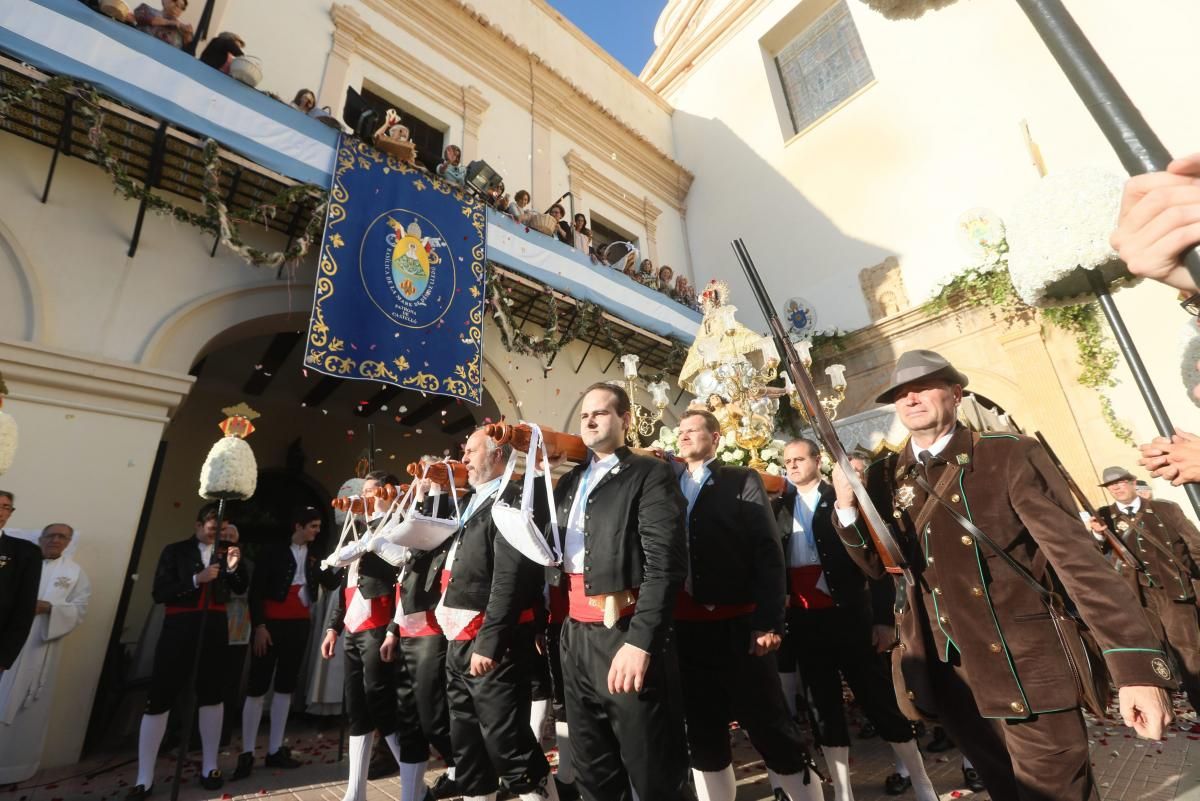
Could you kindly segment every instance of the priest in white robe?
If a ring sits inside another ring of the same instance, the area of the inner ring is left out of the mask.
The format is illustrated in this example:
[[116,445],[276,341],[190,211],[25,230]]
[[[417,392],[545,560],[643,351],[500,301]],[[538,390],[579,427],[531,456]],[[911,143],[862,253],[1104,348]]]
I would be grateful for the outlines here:
[[81,623],[85,615],[91,590],[87,575],[66,551],[74,536],[73,528],[65,524],[51,524],[43,529],[38,539],[43,559],[35,620],[24,646],[12,667],[0,675],[0,785],[26,781],[38,771],[46,733],[62,639]]

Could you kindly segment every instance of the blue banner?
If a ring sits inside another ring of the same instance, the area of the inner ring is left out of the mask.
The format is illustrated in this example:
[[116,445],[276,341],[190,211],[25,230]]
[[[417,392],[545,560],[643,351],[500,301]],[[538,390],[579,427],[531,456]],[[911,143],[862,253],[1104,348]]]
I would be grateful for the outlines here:
[[343,137],[339,143],[316,282],[305,357],[306,367],[332,376],[383,382],[420,391],[457,397],[478,405],[481,399],[482,329],[484,309],[485,208],[459,188],[403,164],[354,138]]

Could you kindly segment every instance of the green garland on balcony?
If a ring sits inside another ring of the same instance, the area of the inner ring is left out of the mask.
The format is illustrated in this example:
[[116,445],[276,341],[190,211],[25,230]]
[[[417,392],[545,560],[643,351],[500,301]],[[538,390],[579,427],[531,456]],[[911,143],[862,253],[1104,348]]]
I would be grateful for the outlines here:
[[[212,138],[205,141],[202,149],[204,170],[201,213],[173,203],[132,178],[122,162],[113,154],[111,144],[104,128],[105,115],[99,94],[90,86],[59,75],[43,83],[33,82],[24,87],[0,94],[0,118],[4,117],[11,106],[28,104],[49,95],[69,95],[76,100],[75,110],[87,123],[89,143],[97,164],[112,180],[115,194],[127,199],[145,203],[148,210],[218,236],[222,244],[253,267],[276,267],[296,264],[305,256],[323,228],[328,193],[319,187],[303,184],[287,187],[273,197],[250,208],[240,220],[230,215],[220,191],[221,163],[218,144]],[[284,208],[307,199],[315,200],[315,207],[300,234],[283,251],[265,251],[246,244],[241,235],[239,222],[260,222],[265,226]]]
[[[1118,351],[1107,343],[1101,324],[1098,303],[1094,302],[1040,310],[1043,321],[1073,335],[1076,344],[1081,371],[1077,378],[1079,385],[1096,390],[1103,419],[1114,436],[1124,444],[1135,446],[1131,429],[1118,418],[1106,390],[1117,384],[1113,375],[1119,356]],[[983,265],[965,270],[952,277],[924,307],[933,314],[942,314],[954,308],[990,307],[1007,317],[1028,312],[1030,308],[1021,301],[1012,285],[1007,263],[1008,243],[1002,239],[997,246],[989,251]]]

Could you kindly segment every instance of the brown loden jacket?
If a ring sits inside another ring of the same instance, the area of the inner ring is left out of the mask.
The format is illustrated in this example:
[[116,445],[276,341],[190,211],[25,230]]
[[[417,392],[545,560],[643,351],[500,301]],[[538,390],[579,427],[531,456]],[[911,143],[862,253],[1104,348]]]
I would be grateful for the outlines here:
[[1102,510],[1099,514],[1104,521],[1146,565],[1149,576],[1122,565],[1121,572],[1133,587],[1139,584],[1143,587],[1156,586],[1162,588],[1172,600],[1183,602],[1196,602],[1192,579],[1200,579],[1200,533],[1177,504],[1167,501],[1142,499],[1136,513],[1132,516],[1124,514],[1115,503]]
[[[927,496],[914,482],[921,468],[907,441],[902,451],[873,463],[866,472],[866,488],[885,519],[889,518],[917,581],[905,589],[907,603],[897,619],[901,644],[892,652],[898,702],[909,715],[934,713],[938,706],[925,663],[934,658],[948,661],[954,647],[983,717],[1021,719],[1037,714],[1074,708],[1079,704],[1075,678],[1041,596],[987,547],[976,543],[939,505],[920,534],[912,529]],[[955,464],[963,471],[942,496],[1048,588],[1054,571],[1099,643],[1115,684],[1175,687],[1165,656],[1129,588],[1094,547],[1074,508],[1067,485],[1036,439],[1008,434],[983,434],[975,444],[970,430],[959,425],[931,470],[931,486]],[[870,577],[879,577],[885,570],[861,519],[842,527],[834,509],[834,524],[850,555]]]

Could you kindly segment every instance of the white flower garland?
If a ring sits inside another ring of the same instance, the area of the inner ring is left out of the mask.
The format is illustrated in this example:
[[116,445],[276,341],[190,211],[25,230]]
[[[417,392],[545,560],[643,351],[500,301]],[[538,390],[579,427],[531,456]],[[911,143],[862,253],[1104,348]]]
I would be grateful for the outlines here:
[[1116,224],[1123,182],[1118,175],[1095,168],[1083,168],[1050,175],[1040,181],[1034,190],[1017,205],[1007,220],[1008,266],[1014,289],[1026,304],[1044,307],[1076,304],[1086,301],[1092,294],[1088,280],[1081,270],[1100,269],[1107,282],[1128,275],[1108,240]]
[[1179,347],[1179,365],[1181,380],[1187,392],[1188,397],[1195,405],[1200,406],[1200,401],[1194,393],[1200,385],[1200,369],[1196,366],[1200,358],[1200,321],[1190,316],[1178,339]]
[[245,500],[254,495],[257,481],[257,466],[253,451],[243,439],[230,436],[218,440],[210,450],[201,471],[199,495],[206,499]]
[[4,474],[11,466],[14,460],[18,444],[18,426],[15,419],[8,413],[0,410],[0,474]]
[[866,5],[889,19],[917,19],[927,11],[936,10],[952,4],[955,0],[862,0]]

